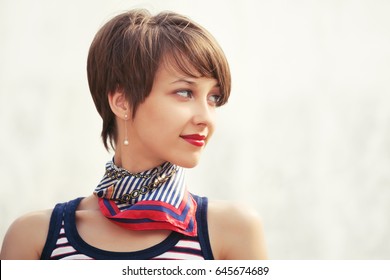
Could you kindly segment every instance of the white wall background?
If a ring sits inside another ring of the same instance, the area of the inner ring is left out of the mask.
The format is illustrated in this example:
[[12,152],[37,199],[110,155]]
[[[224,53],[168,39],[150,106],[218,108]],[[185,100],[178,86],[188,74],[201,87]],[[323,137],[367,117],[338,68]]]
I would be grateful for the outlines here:
[[0,0],[0,240],[15,217],[29,211],[53,207],[55,203],[90,194],[102,176],[105,162],[110,158],[100,141],[100,120],[89,94],[85,69],[88,47],[95,33],[104,22],[122,10],[137,7],[149,8],[152,12],[172,10],[188,15],[210,30],[222,45],[230,62],[233,74],[233,89],[230,103],[219,110],[219,127],[199,166],[187,172],[191,191],[214,198],[244,201],[256,208],[263,218],[270,259],[390,259],[390,251],[390,0],[305,0],[177,1],[34,0]]

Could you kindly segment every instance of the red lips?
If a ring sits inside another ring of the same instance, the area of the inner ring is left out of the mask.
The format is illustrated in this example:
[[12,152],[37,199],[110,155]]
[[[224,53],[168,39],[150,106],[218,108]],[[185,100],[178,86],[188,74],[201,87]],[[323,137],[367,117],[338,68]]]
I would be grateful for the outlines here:
[[180,137],[182,138],[189,143],[195,146],[200,147],[204,146],[205,144],[205,142],[206,136],[198,134],[192,134],[188,135],[181,135]]

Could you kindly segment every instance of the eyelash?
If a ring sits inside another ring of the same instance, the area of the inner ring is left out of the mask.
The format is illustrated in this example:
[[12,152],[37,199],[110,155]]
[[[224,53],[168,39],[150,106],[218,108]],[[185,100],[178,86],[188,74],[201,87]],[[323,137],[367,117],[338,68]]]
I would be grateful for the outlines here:
[[215,97],[215,99],[216,100],[212,101],[215,106],[218,106],[222,98],[223,97],[219,94],[212,94],[214,95],[210,95],[210,97]]
[[[212,94],[207,97],[214,106],[218,106],[219,103],[222,97],[220,94]],[[176,91],[176,94],[184,98],[192,98],[194,94],[193,93],[191,90],[178,90],[180,91]],[[210,98],[214,98],[216,100],[210,100]],[[181,93],[185,92],[186,93],[185,95],[181,94]]]
[[[178,90],[180,91],[176,91],[176,95],[177,94],[182,97],[186,98],[190,98],[193,97],[193,92],[190,90]],[[185,92],[189,94],[189,96],[185,96],[179,93],[183,93],[181,92]]]

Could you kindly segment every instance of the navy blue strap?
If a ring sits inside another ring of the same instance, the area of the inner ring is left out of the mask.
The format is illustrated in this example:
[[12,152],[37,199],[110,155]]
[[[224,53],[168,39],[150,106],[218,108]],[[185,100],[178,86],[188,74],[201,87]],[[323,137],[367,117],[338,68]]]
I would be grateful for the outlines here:
[[209,237],[208,226],[207,218],[208,198],[206,197],[200,197],[192,194],[192,195],[195,199],[197,201],[198,207],[196,215],[196,219],[198,223],[198,236],[199,240],[204,256],[205,260],[214,260],[214,256],[213,255]]
[[50,259],[50,256],[56,245],[60,231],[62,223],[64,211],[66,206],[66,203],[60,203],[55,206],[51,215],[48,233],[46,241],[42,251],[40,259],[42,260],[46,260]]

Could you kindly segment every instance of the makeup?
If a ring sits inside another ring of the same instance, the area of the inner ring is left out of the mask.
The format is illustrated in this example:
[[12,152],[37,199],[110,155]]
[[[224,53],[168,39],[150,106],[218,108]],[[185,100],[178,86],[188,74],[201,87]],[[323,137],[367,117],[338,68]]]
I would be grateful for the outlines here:
[[205,145],[205,142],[206,136],[198,134],[191,134],[189,135],[181,135],[180,137],[189,143],[195,146],[200,147],[201,147]]

